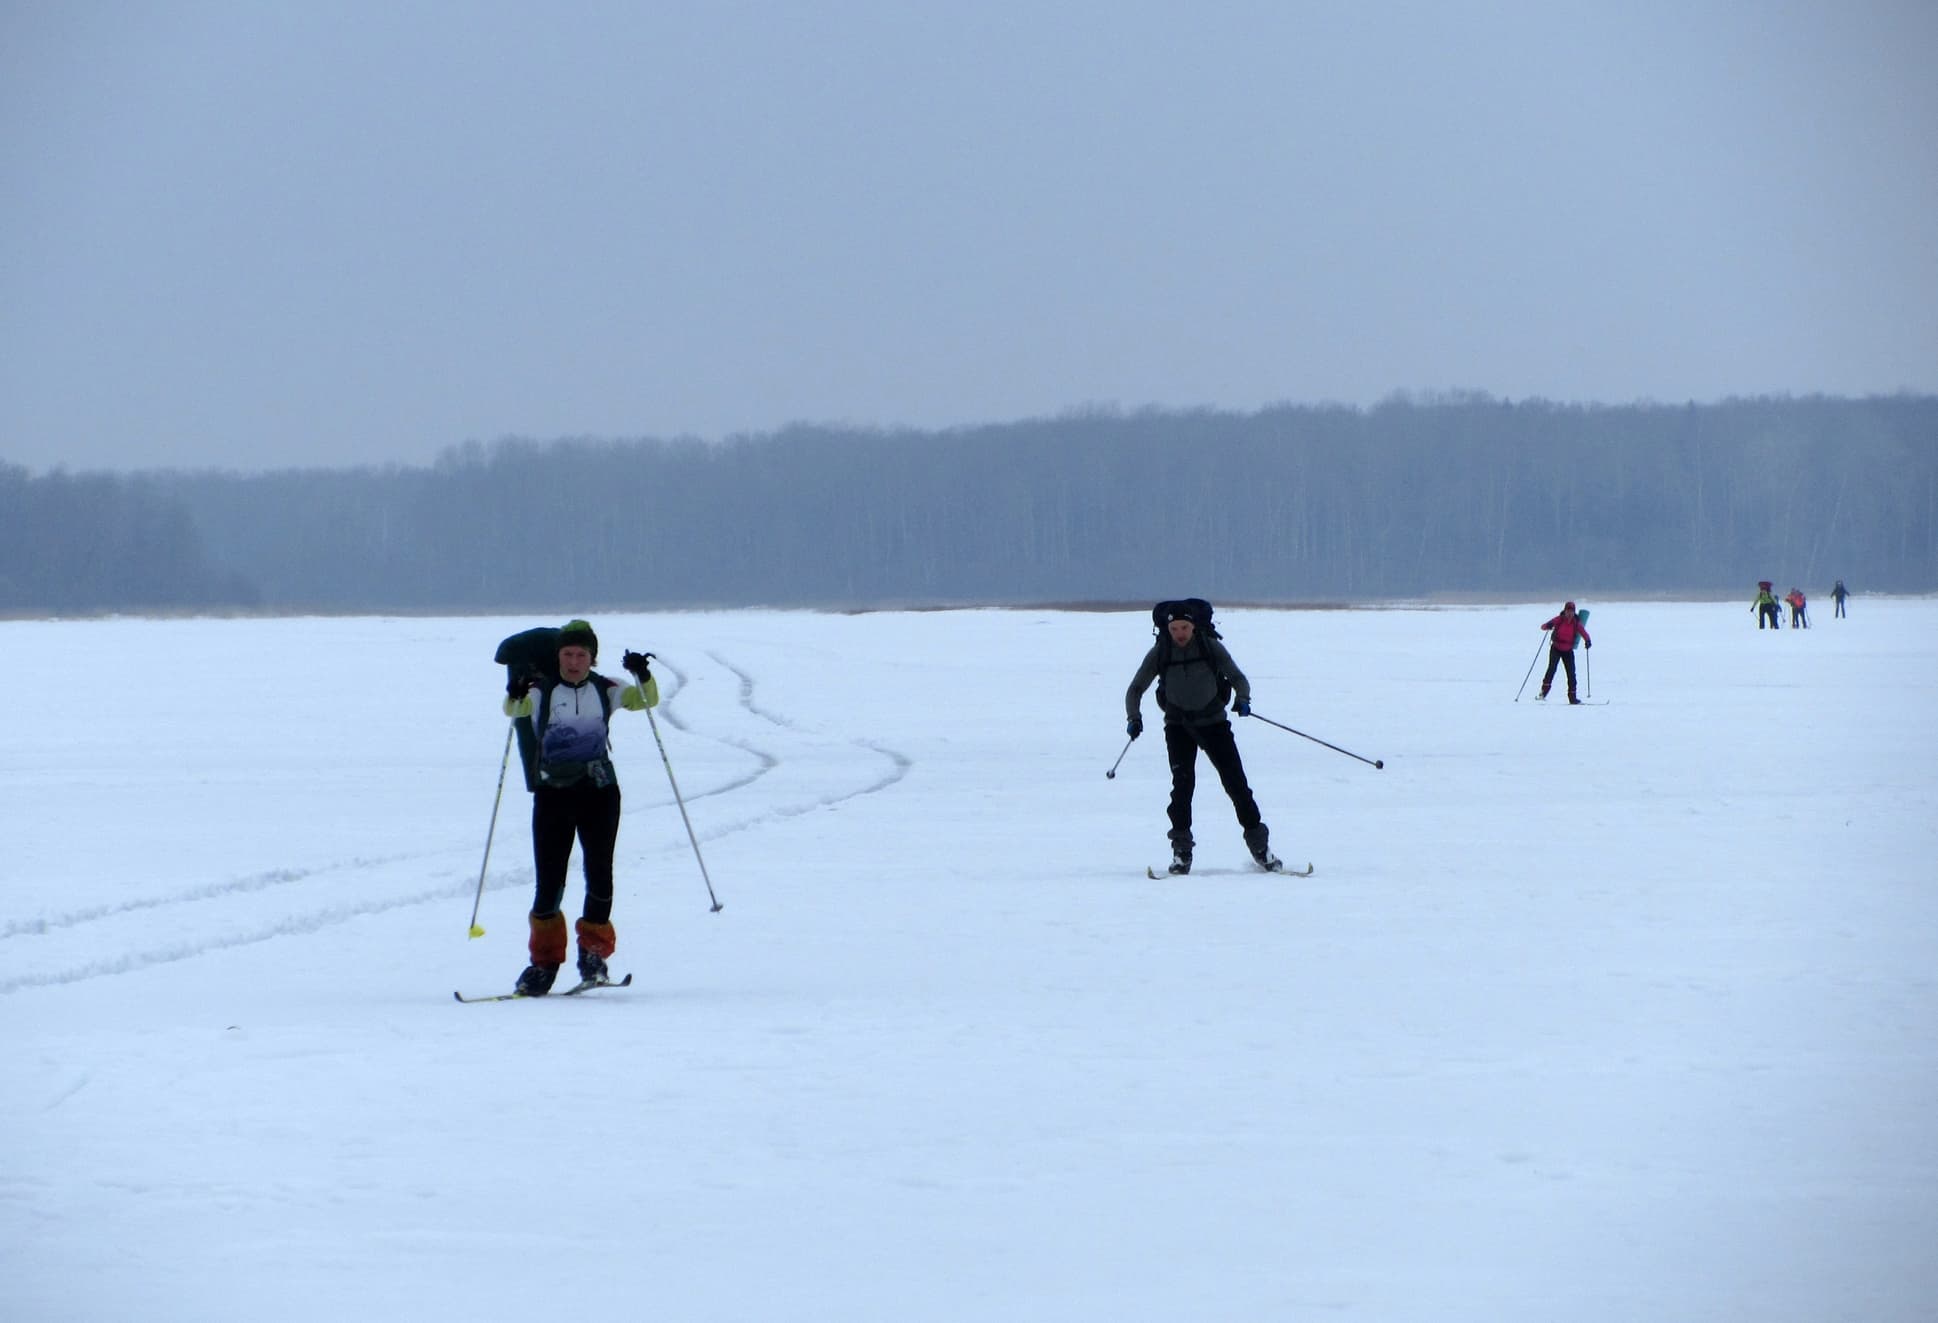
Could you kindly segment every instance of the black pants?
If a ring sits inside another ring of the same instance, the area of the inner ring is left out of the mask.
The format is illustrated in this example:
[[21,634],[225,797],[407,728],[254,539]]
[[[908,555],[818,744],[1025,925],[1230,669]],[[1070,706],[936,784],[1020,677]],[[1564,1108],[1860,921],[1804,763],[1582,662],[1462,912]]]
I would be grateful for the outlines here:
[[1838,597],[1835,601],[1835,607],[1834,618],[1846,618],[1846,613],[1844,599]]
[[1261,827],[1261,814],[1246,778],[1230,721],[1224,720],[1200,727],[1168,719],[1163,727],[1173,786],[1168,811],[1171,828],[1169,837],[1174,847],[1189,850],[1192,845],[1192,802],[1195,789],[1197,752],[1202,749],[1220,778],[1249,844]]
[[532,831],[537,882],[532,914],[541,918],[559,912],[567,882],[568,865],[575,838],[580,844],[586,884],[583,918],[590,923],[610,923],[614,880],[613,859],[621,811],[621,797],[618,785],[599,787],[587,780],[566,788],[541,788],[533,792]]
[[1773,603],[1765,603],[1759,606],[1758,615],[1758,627],[1761,631],[1766,625],[1773,630],[1781,627],[1779,608]]
[[1551,646],[1549,660],[1540,692],[1543,696],[1549,692],[1558,666],[1565,666],[1568,696],[1572,701],[1576,696],[1576,672],[1574,656],[1572,650],[1565,650]]

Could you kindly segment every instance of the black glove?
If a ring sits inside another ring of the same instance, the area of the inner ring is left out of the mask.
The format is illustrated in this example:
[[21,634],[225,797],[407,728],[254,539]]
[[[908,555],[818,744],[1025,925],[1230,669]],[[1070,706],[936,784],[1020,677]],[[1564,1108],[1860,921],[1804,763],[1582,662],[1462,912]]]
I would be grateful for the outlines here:
[[1132,741],[1141,736],[1143,729],[1143,723],[1141,714],[1130,718],[1126,725],[1127,734]]
[[1251,706],[1248,699],[1242,699],[1235,702],[1232,709],[1239,717],[1251,717]]
[[534,686],[536,678],[531,672],[526,672],[516,675],[507,682],[507,694],[514,701],[524,699]]
[[622,664],[627,671],[631,673],[643,684],[648,675],[654,654],[629,650],[623,655]]
[[1592,640],[1588,640],[1584,639],[1584,649],[1592,649]]

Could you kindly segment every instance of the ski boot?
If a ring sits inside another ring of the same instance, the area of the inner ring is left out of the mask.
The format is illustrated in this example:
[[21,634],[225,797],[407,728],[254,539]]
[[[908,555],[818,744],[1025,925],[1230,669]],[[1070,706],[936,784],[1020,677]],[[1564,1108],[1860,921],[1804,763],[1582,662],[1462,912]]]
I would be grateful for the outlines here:
[[578,950],[577,970],[583,983],[601,985],[610,982],[606,958],[615,951],[616,935],[610,921],[595,922],[581,917],[575,925]]
[[1167,871],[1173,875],[1184,875],[1189,874],[1192,864],[1192,853],[1189,849],[1175,848]]
[[1256,864],[1263,870],[1275,872],[1282,870],[1282,862],[1269,848],[1269,834],[1265,825],[1261,824],[1255,828],[1245,832],[1246,844]]
[[542,996],[550,991],[558,974],[559,965],[533,963],[520,975],[513,991],[520,996]]

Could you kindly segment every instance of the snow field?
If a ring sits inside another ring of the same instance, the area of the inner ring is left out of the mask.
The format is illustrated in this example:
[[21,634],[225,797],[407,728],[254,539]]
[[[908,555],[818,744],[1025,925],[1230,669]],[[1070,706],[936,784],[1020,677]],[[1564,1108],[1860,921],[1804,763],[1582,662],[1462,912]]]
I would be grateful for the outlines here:
[[1513,700],[1554,606],[1220,613],[1259,713],[1375,759],[1383,772],[1252,720],[1236,729],[1279,854],[1319,872],[1303,881],[1252,874],[1216,778],[1200,769],[1197,875],[1160,881],[1167,782],[1154,708],[1114,782],[1102,775],[1123,745],[1121,692],[1150,637],[1147,616],[1019,611],[594,615],[608,669],[628,645],[662,655],[659,728],[725,911],[712,914],[647,721],[615,714],[615,753],[626,798],[614,919],[633,988],[572,999],[457,1007],[448,994],[506,987],[524,962],[529,800],[511,769],[486,877],[480,941],[465,938],[505,735],[493,646],[531,618],[0,622],[6,656],[87,682],[27,694],[0,759],[8,847],[0,859],[0,1277],[21,1320],[632,1317],[833,1319],[1924,1320],[1938,1311],[1929,1229],[1938,1222],[1937,602],[1859,599],[1849,619],[1770,636],[1732,604],[1591,602],[1593,708]]

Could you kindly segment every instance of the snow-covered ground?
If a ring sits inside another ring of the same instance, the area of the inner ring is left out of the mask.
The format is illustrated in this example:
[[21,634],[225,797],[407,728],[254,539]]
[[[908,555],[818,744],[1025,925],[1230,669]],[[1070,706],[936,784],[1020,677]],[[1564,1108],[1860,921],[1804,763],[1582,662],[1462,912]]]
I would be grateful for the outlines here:
[[483,898],[484,938],[466,940],[505,734],[494,645],[533,618],[0,622],[16,681],[0,765],[0,1315],[10,1320],[969,1320],[1898,1321],[1938,1315],[1938,604],[1858,598],[1849,620],[1758,634],[1744,604],[1593,604],[1593,707],[1513,701],[1554,606],[1229,614],[1224,630],[1265,715],[1386,764],[1375,769],[1254,720],[1237,731],[1279,853],[1318,872],[1307,881],[1253,874],[1215,778],[1200,778],[1198,875],[1160,882],[1167,782],[1156,724],[1106,780],[1123,740],[1120,696],[1149,639],[1148,616],[989,611],[847,616],[753,611],[596,619],[609,669],[628,645],[663,655],[662,735],[725,911],[709,903],[645,717],[615,716],[623,790],[615,965],[635,986],[574,999],[458,1006],[450,993],[505,990],[521,967],[530,882],[528,799],[512,769]]

